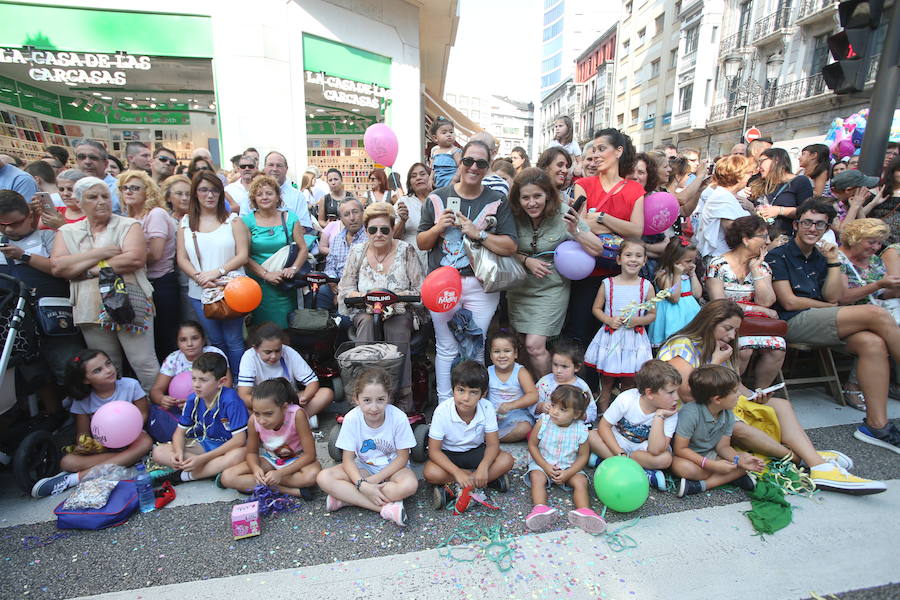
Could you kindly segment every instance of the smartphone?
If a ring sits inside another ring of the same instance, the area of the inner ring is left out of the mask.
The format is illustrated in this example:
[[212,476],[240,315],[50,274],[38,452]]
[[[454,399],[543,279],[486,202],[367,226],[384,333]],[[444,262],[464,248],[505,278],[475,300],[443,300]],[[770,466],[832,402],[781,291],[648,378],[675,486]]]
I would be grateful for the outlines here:
[[715,168],[715,164],[711,162],[708,166],[707,169],[707,176],[712,176],[713,173]]
[[9,239],[7,236],[3,235],[1,236],[0,237],[0,247],[5,247],[9,245]]
[[576,200],[571,207],[571,209],[574,213],[577,216],[582,208],[586,200],[586,196],[581,194]]
[[[461,208],[461,199],[458,197],[448,197],[446,206],[446,210],[451,212],[456,213],[460,212]],[[458,217],[457,220],[458,223]]]
[[[763,395],[765,395],[781,389],[785,387],[785,383],[782,382],[758,391]],[[753,399],[757,397],[757,393],[754,391],[748,399]]]
[[36,192],[33,197],[32,202],[38,203],[44,213],[50,214],[55,213],[55,206],[49,193],[43,192]]

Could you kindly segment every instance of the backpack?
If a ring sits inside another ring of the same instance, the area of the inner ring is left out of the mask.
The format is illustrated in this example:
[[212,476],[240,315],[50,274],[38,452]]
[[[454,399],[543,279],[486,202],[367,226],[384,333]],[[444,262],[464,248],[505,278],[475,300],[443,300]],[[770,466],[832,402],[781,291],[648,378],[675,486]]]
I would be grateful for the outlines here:
[[97,530],[120,525],[126,522],[131,515],[138,509],[139,503],[136,485],[133,480],[123,480],[118,483],[110,495],[106,505],[99,509],[85,509],[69,510],[63,509],[64,500],[54,509],[54,513],[57,517],[57,529],[76,529]]

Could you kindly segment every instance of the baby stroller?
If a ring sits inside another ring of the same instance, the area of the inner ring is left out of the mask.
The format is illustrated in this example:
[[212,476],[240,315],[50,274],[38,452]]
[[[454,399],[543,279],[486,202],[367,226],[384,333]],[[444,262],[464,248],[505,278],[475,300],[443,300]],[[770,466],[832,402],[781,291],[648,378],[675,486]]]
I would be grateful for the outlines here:
[[[374,321],[374,342],[351,341],[340,345],[335,355],[341,370],[341,377],[348,389],[359,373],[367,367],[378,366],[388,371],[392,381],[399,381],[406,359],[412,360],[412,377],[413,407],[405,409],[417,444],[410,452],[411,459],[421,463],[427,459],[428,427],[424,413],[431,399],[430,366],[424,348],[424,336],[414,334],[409,343],[384,340],[382,317],[386,308],[399,302],[420,302],[420,295],[399,296],[390,291],[372,290],[364,296],[345,298],[346,306],[360,307],[364,305],[371,307]],[[328,451],[333,460],[340,462],[343,453],[336,445],[343,417],[339,416],[328,437]],[[352,390],[348,390],[348,397],[352,397]],[[396,396],[396,389],[391,392]]]
[[17,375],[15,367],[33,361],[38,358],[39,340],[37,324],[32,311],[31,293],[19,279],[0,272],[0,335],[4,341],[0,362],[0,462],[11,465],[15,480],[22,490],[29,494],[35,482],[58,472],[59,461],[61,457],[58,446],[52,435],[53,423],[37,418],[26,400],[16,392],[23,386],[17,386]]

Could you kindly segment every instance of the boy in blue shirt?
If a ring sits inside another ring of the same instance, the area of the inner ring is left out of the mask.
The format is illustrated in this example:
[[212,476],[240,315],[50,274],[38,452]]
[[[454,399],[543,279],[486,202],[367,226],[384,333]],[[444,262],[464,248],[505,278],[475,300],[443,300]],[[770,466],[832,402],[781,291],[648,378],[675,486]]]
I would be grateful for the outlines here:
[[171,442],[157,446],[153,452],[153,459],[158,463],[177,470],[164,478],[174,484],[216,476],[217,480],[222,471],[243,461],[245,457],[246,430],[248,423],[247,409],[235,390],[226,386],[228,366],[225,358],[218,353],[202,353],[192,364],[192,376],[194,393],[188,397]]

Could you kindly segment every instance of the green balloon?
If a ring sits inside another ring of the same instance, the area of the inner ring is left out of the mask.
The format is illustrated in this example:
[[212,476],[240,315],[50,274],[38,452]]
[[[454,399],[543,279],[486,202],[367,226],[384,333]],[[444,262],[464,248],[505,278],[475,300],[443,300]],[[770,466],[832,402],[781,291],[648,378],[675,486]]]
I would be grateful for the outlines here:
[[644,504],[649,495],[649,480],[644,468],[632,459],[624,456],[617,456],[603,460],[595,472],[594,479],[594,485],[597,496],[608,508],[618,512],[630,512],[638,509]]

